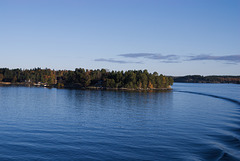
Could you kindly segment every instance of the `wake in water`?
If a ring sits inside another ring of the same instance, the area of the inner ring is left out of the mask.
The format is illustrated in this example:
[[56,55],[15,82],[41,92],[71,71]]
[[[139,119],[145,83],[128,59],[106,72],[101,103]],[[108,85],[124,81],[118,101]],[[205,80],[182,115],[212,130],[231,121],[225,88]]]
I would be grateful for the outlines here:
[[186,91],[174,91],[177,92],[187,93],[201,95],[212,97],[217,98],[228,101],[234,103],[238,104],[240,107],[240,102],[234,99],[229,98],[215,95],[203,93],[198,92]]
[[[211,156],[206,156],[205,155],[206,159],[217,160],[227,160],[236,161],[240,160],[240,152],[237,150],[240,149],[240,140],[239,133],[240,131],[239,124],[235,122],[231,122],[232,124],[236,124],[236,126],[235,128],[229,127],[231,128],[226,131],[226,129],[221,129],[224,131],[222,131],[217,135],[209,135],[209,137],[215,138],[214,148],[210,150],[212,150]],[[226,101],[231,102],[240,106],[240,102],[237,100],[230,98],[220,96],[204,93],[188,91],[174,91],[177,92],[186,93],[200,95],[216,98],[221,99]],[[209,148],[205,153],[205,154],[209,152]]]

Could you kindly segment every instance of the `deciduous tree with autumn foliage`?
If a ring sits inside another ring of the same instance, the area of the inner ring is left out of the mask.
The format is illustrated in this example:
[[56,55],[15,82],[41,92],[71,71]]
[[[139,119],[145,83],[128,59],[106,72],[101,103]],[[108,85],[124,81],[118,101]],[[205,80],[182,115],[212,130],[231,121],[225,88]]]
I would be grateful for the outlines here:
[[152,89],[167,88],[174,83],[172,77],[168,77],[160,75],[156,72],[150,73],[146,70],[139,70],[117,71],[113,71],[109,72],[105,69],[97,70],[86,70],[82,68],[77,68],[73,71],[69,70],[60,70],[54,71],[56,70],[36,68],[28,70],[28,69],[22,70],[24,69],[13,69],[11,70],[7,68],[0,68],[0,81],[6,82],[19,83],[27,83],[31,84],[35,83],[49,85],[61,88],[64,87],[83,88],[90,87],[113,88],[120,89],[118,88],[137,89]]

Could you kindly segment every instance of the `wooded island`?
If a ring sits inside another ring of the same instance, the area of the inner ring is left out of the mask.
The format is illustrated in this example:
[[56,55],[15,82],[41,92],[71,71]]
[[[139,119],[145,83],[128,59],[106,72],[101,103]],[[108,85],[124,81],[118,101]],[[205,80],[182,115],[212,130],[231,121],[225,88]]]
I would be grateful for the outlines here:
[[160,74],[160,75],[156,72],[150,73],[146,70],[139,70],[117,71],[108,71],[105,69],[90,70],[86,70],[82,68],[76,68],[75,71],[67,70],[56,70],[36,68],[32,69],[16,69],[0,68],[0,80],[1,84],[13,84],[26,85],[47,86],[61,88],[89,88],[112,89],[132,89],[136,90],[157,89],[172,89],[170,87],[173,83],[172,77],[167,77]]

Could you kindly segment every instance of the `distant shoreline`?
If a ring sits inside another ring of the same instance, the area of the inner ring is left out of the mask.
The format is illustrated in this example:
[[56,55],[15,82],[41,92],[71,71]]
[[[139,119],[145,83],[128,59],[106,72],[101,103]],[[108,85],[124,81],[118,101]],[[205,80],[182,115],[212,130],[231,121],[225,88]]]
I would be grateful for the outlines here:
[[174,81],[174,82],[183,83],[225,83],[240,84],[240,76],[210,76],[193,75],[189,75],[185,76],[173,77]]

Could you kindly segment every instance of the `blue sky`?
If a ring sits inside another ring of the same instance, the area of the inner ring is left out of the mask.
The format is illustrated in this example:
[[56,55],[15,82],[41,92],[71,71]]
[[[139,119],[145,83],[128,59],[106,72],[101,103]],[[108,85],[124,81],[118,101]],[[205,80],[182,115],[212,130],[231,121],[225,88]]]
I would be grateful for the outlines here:
[[155,71],[167,75],[185,75],[189,74],[212,75],[240,75],[240,0],[0,0],[0,50],[1,60],[0,67],[29,69],[36,67],[56,69],[67,69],[74,70],[75,68],[96,69],[106,68],[110,70],[141,70],[146,69],[151,72]]

